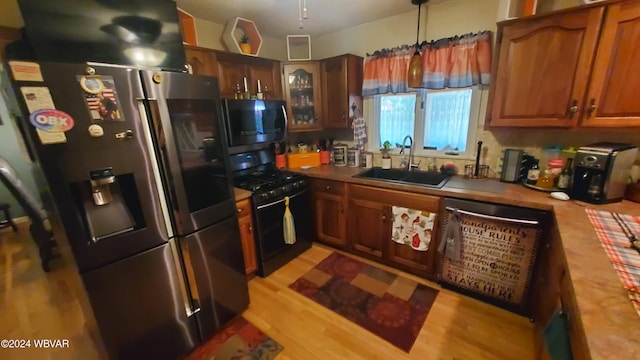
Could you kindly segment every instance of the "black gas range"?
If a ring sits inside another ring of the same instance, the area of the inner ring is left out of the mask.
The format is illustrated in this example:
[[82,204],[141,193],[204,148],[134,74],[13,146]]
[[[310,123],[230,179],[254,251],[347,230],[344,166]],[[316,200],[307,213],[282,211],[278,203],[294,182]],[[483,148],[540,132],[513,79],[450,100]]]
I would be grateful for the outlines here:
[[[267,150],[260,150],[231,156],[231,166],[233,170],[234,186],[252,192],[251,200],[258,267],[257,274],[264,278],[311,247],[313,232],[313,222],[311,216],[311,202],[308,187],[308,180],[305,175],[276,169],[273,153]],[[296,232],[296,241],[293,245],[284,243],[283,218],[285,210],[285,197],[289,197],[289,208],[293,216]]]
[[243,189],[251,191],[253,195],[254,206],[259,206],[285,197],[293,195],[307,188],[307,177],[301,174],[275,169],[268,169],[259,170],[243,175],[239,175],[234,178],[234,186]]

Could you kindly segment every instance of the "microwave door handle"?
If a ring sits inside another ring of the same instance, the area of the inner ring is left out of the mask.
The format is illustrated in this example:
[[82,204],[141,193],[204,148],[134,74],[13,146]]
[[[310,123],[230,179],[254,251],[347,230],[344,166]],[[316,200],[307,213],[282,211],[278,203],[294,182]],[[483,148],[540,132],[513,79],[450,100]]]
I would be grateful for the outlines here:
[[491,220],[502,221],[506,222],[522,224],[531,225],[538,225],[540,221],[533,220],[515,219],[511,218],[507,218],[490,215],[473,212],[459,209],[450,207],[446,207],[446,210],[457,211],[458,213],[473,216]]
[[283,135],[286,136],[288,129],[288,119],[286,110],[285,105],[281,105],[281,109],[283,113],[284,121],[284,131]]

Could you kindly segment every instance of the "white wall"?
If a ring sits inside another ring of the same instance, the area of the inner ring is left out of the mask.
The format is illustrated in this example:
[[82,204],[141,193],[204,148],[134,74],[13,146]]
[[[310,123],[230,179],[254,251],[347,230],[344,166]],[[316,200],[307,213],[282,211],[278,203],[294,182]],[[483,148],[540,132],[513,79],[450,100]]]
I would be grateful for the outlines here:
[[[195,23],[198,42],[198,46],[218,50],[227,50],[222,39],[222,35],[225,27],[225,25],[216,23],[195,17]],[[270,37],[262,36],[262,45],[258,56],[282,61],[287,60],[286,38],[281,39]]]

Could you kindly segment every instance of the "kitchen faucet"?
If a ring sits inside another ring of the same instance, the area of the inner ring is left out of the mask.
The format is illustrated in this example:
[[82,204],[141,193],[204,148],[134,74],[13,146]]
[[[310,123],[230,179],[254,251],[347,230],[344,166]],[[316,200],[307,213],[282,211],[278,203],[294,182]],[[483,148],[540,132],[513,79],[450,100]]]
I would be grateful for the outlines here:
[[[403,156],[400,163],[400,168],[406,168],[409,172],[413,169],[419,169],[420,160],[418,163],[414,163],[414,158],[413,160],[414,153],[414,149],[412,137],[408,134],[403,140],[402,146],[399,154]],[[408,159],[404,153],[405,145],[408,138],[409,142],[409,154]]]

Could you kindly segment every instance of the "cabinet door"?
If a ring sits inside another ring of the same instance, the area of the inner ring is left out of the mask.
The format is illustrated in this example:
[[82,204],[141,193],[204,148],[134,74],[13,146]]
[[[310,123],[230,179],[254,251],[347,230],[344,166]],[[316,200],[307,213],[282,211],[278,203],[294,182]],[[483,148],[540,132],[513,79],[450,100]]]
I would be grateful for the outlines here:
[[251,214],[251,210],[250,199],[237,201],[238,219],[240,231],[240,238],[242,246],[245,269],[247,275],[254,273],[257,269],[257,265],[255,245],[253,230],[253,220]]
[[245,64],[239,61],[238,55],[220,52],[216,52],[216,62],[217,72],[221,96],[223,98],[233,99],[236,92],[236,85],[239,84],[241,91],[244,91],[244,77],[247,77],[247,83],[248,91],[255,93],[255,90],[252,86],[248,77],[247,69]]
[[351,127],[352,117],[357,115],[352,112],[351,108],[353,104],[360,112],[362,108],[362,78],[363,69],[362,58],[354,55],[344,55],[323,60],[321,65],[322,71],[322,76],[323,112],[324,116],[323,125],[324,128],[347,128]]
[[5,46],[19,38],[20,38],[20,33],[19,29],[12,28],[0,26],[0,60],[1,62],[4,58]]
[[278,62],[269,60],[262,64],[259,65],[255,64],[248,66],[249,77],[254,87],[250,89],[253,94],[257,91],[257,80],[260,80],[262,89],[261,89],[266,98],[271,99],[283,99],[281,85],[280,67]]
[[385,251],[384,245],[386,241],[391,241],[390,226],[388,225],[389,217],[388,211],[389,207],[382,203],[365,199],[351,198],[349,201],[349,224],[348,231],[352,249],[361,254],[382,258]]
[[212,50],[190,46],[185,46],[185,51],[187,63],[191,66],[192,72],[193,74],[202,75],[212,76],[216,76],[216,70],[214,66],[214,54]]
[[289,120],[289,132],[318,130],[322,128],[321,122],[323,118],[322,107],[320,70],[318,62],[306,62],[301,64],[293,63],[289,63],[283,66],[285,99],[287,103],[287,108]]
[[491,95],[489,126],[528,127],[572,127],[578,123],[591,70],[601,23],[605,7],[596,7],[568,13],[561,13],[541,18],[518,20],[502,25],[498,37],[499,58],[494,73]]
[[618,127],[627,127],[640,126],[640,102],[637,97],[640,92],[640,72],[636,70],[640,61],[640,48],[636,45],[640,44],[640,1],[612,4],[608,8],[593,69],[592,78],[586,100],[584,118],[581,126]]
[[318,241],[340,248],[346,248],[346,222],[344,190],[345,184],[341,182],[319,179],[314,179],[312,184],[314,204],[317,238]]

